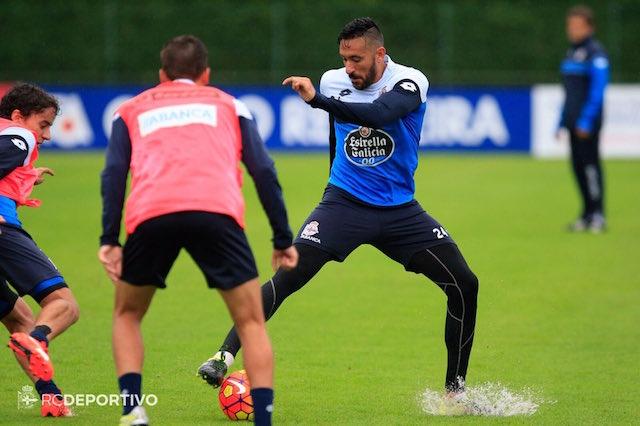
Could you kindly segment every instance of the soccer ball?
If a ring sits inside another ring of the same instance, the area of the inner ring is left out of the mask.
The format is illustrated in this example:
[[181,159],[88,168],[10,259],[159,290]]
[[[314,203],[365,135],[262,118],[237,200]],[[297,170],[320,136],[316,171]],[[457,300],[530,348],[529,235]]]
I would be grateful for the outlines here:
[[248,377],[245,370],[240,370],[230,374],[223,382],[219,391],[218,397],[222,411],[230,420],[244,420],[253,421],[254,417],[254,410],[252,398],[250,394],[250,385]]

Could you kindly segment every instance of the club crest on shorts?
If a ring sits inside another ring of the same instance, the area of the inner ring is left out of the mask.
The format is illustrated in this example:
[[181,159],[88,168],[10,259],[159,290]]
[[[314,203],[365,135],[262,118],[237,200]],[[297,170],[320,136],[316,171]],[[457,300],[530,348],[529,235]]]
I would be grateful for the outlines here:
[[395,147],[395,143],[392,137],[387,133],[381,130],[363,126],[353,130],[346,137],[344,141],[344,150],[347,158],[350,162],[359,166],[374,167],[388,160],[393,154]]
[[319,233],[319,223],[316,221],[311,221],[304,227],[301,233],[300,238],[309,240],[317,243],[321,243],[320,239],[313,236]]

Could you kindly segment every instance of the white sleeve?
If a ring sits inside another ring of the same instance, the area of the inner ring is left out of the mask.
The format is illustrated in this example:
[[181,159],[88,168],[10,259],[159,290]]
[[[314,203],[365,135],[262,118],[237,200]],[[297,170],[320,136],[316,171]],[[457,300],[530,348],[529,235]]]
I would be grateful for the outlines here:
[[335,70],[327,70],[322,76],[320,80],[319,88],[319,92],[323,95],[328,97],[327,93],[329,89],[330,81]]
[[253,116],[250,111],[246,105],[246,104],[239,100],[234,98],[233,100],[235,105],[237,117],[243,117],[247,119],[252,120]]
[[429,83],[427,77],[423,73],[416,69],[410,68],[407,72],[403,74],[401,79],[409,79],[415,82],[418,86],[420,90],[421,100],[423,103],[426,101],[428,88],[429,88]]

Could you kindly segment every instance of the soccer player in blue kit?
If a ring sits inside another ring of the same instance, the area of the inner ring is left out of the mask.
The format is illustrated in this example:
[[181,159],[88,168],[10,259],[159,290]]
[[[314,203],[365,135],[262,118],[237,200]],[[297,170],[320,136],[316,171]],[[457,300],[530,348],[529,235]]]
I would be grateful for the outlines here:
[[[264,313],[267,320],[273,315],[285,298],[301,288],[330,260],[341,262],[361,244],[370,244],[412,272],[424,275],[436,283],[448,296],[445,335],[448,358],[445,387],[447,394],[452,397],[462,396],[473,339],[477,304],[478,281],[453,240],[442,225],[426,213],[414,197],[414,175],[418,162],[418,146],[426,108],[427,78],[418,70],[394,63],[386,53],[382,32],[371,18],[358,18],[347,24],[338,36],[339,52],[345,67],[325,72],[321,80],[319,93],[309,78],[296,76],[285,79],[283,84],[291,86],[310,107],[326,110],[330,116],[331,172],[322,200],[305,222],[295,241],[300,256],[298,266],[290,271],[279,270],[262,288]],[[240,348],[237,333],[232,329],[219,351],[199,368],[198,375],[215,387],[219,385]]]
[[567,12],[566,29],[567,37],[571,44],[562,63],[561,68],[565,100],[562,110],[559,127],[567,129],[570,136],[571,160],[572,168],[579,190],[583,209],[577,220],[569,225],[569,230],[574,232],[589,231],[593,233],[600,233],[606,230],[603,175],[599,149],[600,143],[600,131],[602,127],[604,95],[609,78],[609,59],[603,47],[594,37],[594,15],[590,8],[583,6],[574,6]]

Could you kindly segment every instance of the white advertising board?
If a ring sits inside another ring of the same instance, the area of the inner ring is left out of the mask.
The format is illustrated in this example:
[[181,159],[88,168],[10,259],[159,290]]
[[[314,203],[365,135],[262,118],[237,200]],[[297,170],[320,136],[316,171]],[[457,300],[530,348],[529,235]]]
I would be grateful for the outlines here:
[[[640,84],[615,84],[608,86],[605,94],[604,117],[604,123],[601,135],[601,153],[604,158],[640,158]],[[557,158],[566,157],[569,152],[568,134],[563,134],[558,140],[556,136],[560,113],[564,97],[561,85],[537,85],[532,88],[532,115],[531,130],[532,154],[537,157],[550,158]]]

